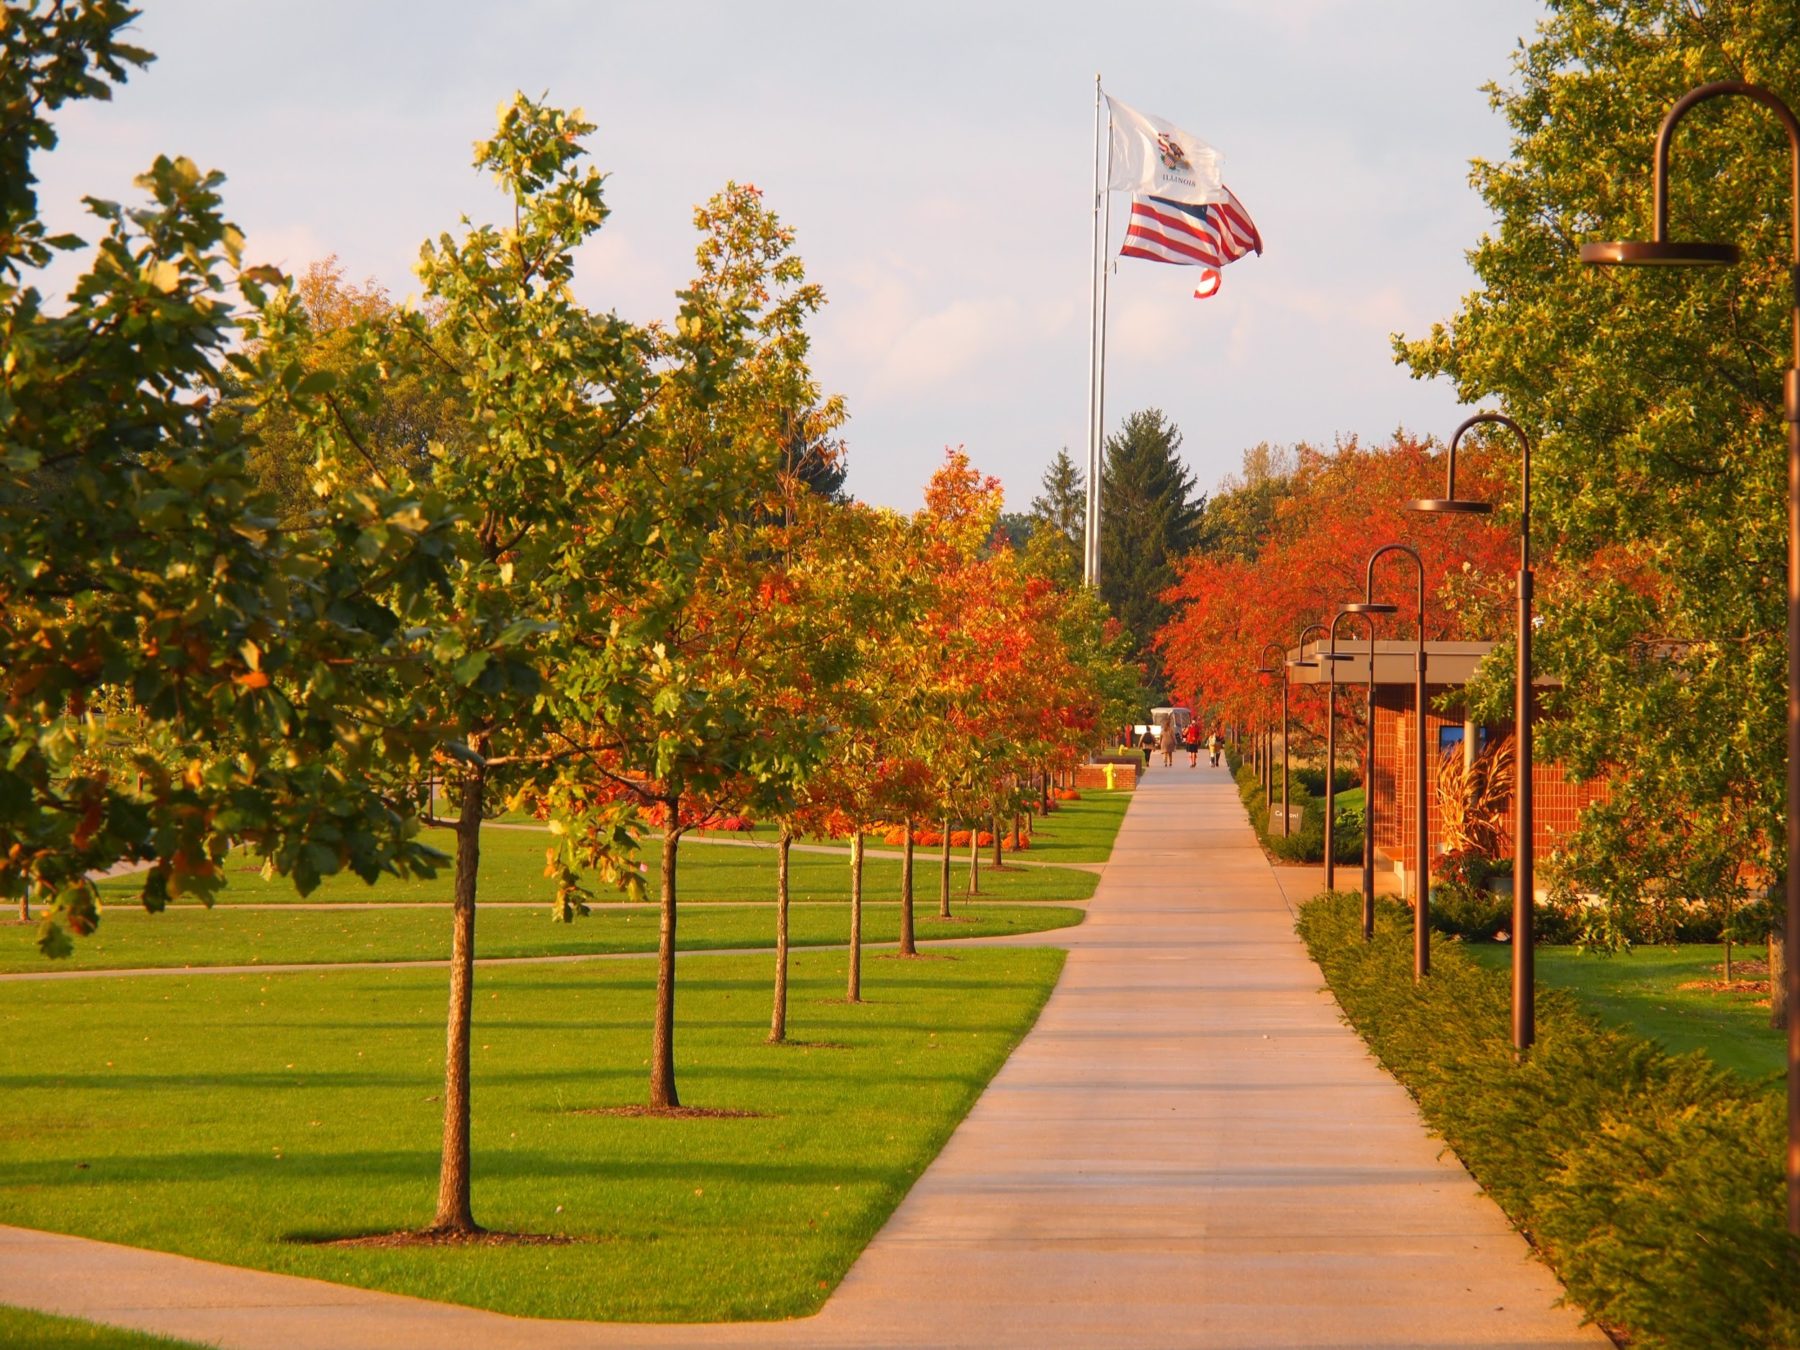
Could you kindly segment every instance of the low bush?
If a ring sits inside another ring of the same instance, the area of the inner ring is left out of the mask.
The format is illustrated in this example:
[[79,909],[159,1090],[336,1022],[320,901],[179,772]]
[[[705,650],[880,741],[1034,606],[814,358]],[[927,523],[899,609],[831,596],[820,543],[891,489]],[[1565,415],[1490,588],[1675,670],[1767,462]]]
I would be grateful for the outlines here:
[[[1303,767],[1290,769],[1290,781],[1297,794],[1303,793],[1309,796],[1323,797],[1325,790],[1325,775],[1322,767]],[[1352,790],[1360,785],[1360,776],[1353,770],[1346,768],[1338,768],[1335,774],[1335,791],[1340,793]]]
[[1509,989],[1506,977],[1477,966],[1448,941],[1433,941],[1432,976],[1413,984],[1411,913],[1388,901],[1379,903],[1374,942],[1360,940],[1360,897],[1336,892],[1303,905],[1297,926],[1345,1013],[1387,1068],[1416,1098],[1425,1117],[1556,1269],[1575,1302],[1634,1347],[1791,1347],[1800,1344],[1800,1244],[1784,1231],[1785,1103],[1781,1083],[1748,1084],[1699,1054],[1672,1056],[1653,1043],[1599,1023],[1564,992],[1539,990],[1537,1043],[1523,1063],[1515,1062],[1509,1039]]
[[1431,889],[1430,920],[1438,931],[1471,940],[1491,941],[1512,927],[1512,898],[1510,892],[1496,892],[1487,885],[1495,877],[1510,874],[1510,861],[1503,864],[1490,859],[1474,849],[1458,849],[1444,855],[1436,862]]
[[[1241,799],[1260,839],[1270,853],[1283,861],[1298,863],[1320,863],[1324,857],[1324,807],[1322,799],[1295,797],[1296,802],[1301,805],[1301,818],[1294,832],[1286,836],[1270,830],[1270,812],[1265,799],[1266,791],[1252,767],[1241,764],[1235,771]],[[1339,863],[1359,862],[1362,854],[1362,825],[1360,813],[1339,810],[1334,835],[1334,852]]]

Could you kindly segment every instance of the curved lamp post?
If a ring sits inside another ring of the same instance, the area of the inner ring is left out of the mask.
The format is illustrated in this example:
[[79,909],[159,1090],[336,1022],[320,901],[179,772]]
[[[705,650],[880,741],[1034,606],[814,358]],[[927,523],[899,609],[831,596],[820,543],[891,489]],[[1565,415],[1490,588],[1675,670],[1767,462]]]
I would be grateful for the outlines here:
[[[1337,663],[1355,660],[1350,654],[1337,652],[1338,625],[1347,615],[1341,611],[1334,616],[1329,628],[1329,651],[1319,654],[1327,668],[1327,730],[1324,844],[1324,880],[1327,892],[1335,889],[1335,679]],[[1374,621],[1372,616],[1365,616],[1369,632],[1370,690],[1370,724],[1372,728],[1373,696]],[[1365,771],[1365,841],[1369,833],[1367,810],[1371,795]],[[1372,855],[1370,855],[1371,871],[1365,919],[1372,919]],[[1372,929],[1364,935],[1372,937]]]
[[[1412,560],[1418,573],[1417,613],[1418,625],[1415,682],[1415,712],[1418,725],[1417,746],[1417,826],[1415,844],[1415,981],[1429,975],[1429,811],[1430,763],[1426,697],[1427,658],[1425,644],[1425,574],[1421,556],[1407,545],[1395,543],[1379,547],[1370,557],[1366,572],[1365,601],[1340,606],[1340,613],[1397,614],[1397,606],[1373,601],[1373,578],[1376,562],[1390,553],[1404,554]],[[1372,930],[1372,878],[1373,844],[1370,837],[1365,844],[1365,933]],[[1371,691],[1374,683],[1374,653],[1371,647]],[[1373,716],[1369,721],[1371,750],[1373,745]]]
[[[1290,783],[1290,768],[1287,719],[1284,714],[1282,751],[1283,765],[1282,775],[1283,825],[1282,833],[1285,838],[1291,832]],[[1285,664],[1290,668],[1318,668],[1319,660],[1304,657],[1304,648],[1309,634],[1327,632],[1326,625],[1314,623],[1303,629],[1299,636],[1298,645],[1302,653],[1301,657],[1288,659]],[[1284,671],[1284,689],[1287,676]]]
[[1535,1038],[1534,905],[1532,669],[1531,650],[1533,576],[1530,555],[1530,439],[1514,420],[1497,413],[1479,413],[1465,420],[1452,434],[1447,461],[1445,497],[1438,499],[1418,499],[1408,502],[1409,509],[1423,512],[1482,515],[1492,510],[1491,503],[1457,498],[1455,484],[1456,449],[1463,435],[1477,425],[1502,425],[1513,433],[1521,448],[1520,567],[1517,575],[1516,686],[1515,709],[1514,875],[1512,1029],[1514,1049],[1522,1053],[1529,1049]]
[[[1763,87],[1735,80],[1705,84],[1688,92],[1669,109],[1655,137],[1653,181],[1653,238],[1649,241],[1616,241],[1581,245],[1580,258],[1583,263],[1666,266],[1736,264],[1741,254],[1734,244],[1668,240],[1668,168],[1671,141],[1678,122],[1696,105],[1714,98],[1733,95],[1747,98],[1773,111],[1788,136],[1791,165],[1791,240],[1795,304],[1792,317],[1793,359],[1784,383],[1785,418],[1788,424],[1788,666],[1786,815],[1787,819],[1786,932],[1791,943],[1800,932],[1800,802],[1800,121],[1780,97]],[[1787,1216],[1789,1233],[1800,1235],[1800,965],[1790,958],[1786,963],[1784,997],[1787,1012],[1788,1074]]]
[[[1285,659],[1285,649],[1278,643],[1272,641],[1264,644],[1255,673],[1266,675],[1281,674],[1283,678],[1281,694],[1282,710],[1282,733],[1284,752],[1284,821],[1286,812],[1286,786],[1285,782],[1286,760],[1286,745],[1288,714],[1288,692],[1284,668],[1269,663],[1268,654],[1272,648],[1276,652],[1278,660]],[[1273,771],[1272,766],[1273,734],[1272,727],[1266,734],[1264,758],[1265,810],[1272,810],[1273,798]]]

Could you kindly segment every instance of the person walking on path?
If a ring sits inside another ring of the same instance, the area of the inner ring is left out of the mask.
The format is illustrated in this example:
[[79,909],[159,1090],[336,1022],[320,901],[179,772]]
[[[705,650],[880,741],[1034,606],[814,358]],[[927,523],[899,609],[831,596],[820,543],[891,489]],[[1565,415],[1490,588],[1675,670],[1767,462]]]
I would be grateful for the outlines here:
[[1178,735],[1171,717],[1165,714],[1158,722],[1157,733],[1158,745],[1162,753],[1162,761],[1165,767],[1172,766],[1178,739]]
[[1200,731],[1197,721],[1189,722],[1186,732],[1185,739],[1190,758],[1190,767],[1197,767],[1201,738]]
[[1219,734],[1216,730],[1209,735],[1207,743],[1210,757],[1210,765],[1218,768],[1223,742]]

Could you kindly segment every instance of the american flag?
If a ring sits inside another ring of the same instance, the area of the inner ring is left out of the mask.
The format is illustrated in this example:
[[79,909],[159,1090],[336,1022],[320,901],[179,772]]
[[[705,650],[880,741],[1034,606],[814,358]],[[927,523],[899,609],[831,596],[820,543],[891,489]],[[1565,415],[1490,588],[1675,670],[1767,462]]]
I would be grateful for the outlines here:
[[1180,265],[1198,265],[1205,269],[1193,293],[1196,299],[1208,298],[1219,290],[1221,267],[1253,251],[1260,256],[1262,249],[1261,237],[1242,204],[1227,190],[1227,201],[1206,205],[1193,205],[1147,195],[1133,196],[1129,226],[1119,256]]

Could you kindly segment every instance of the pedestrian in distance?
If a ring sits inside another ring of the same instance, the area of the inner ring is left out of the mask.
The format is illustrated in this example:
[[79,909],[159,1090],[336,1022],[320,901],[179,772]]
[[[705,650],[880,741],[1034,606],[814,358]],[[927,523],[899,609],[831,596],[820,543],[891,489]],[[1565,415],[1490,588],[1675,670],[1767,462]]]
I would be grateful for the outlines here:
[[1210,756],[1210,763],[1212,767],[1218,767],[1223,746],[1223,740],[1216,730],[1209,736],[1207,744]]
[[1197,767],[1198,761],[1198,756],[1201,740],[1200,730],[1197,722],[1190,722],[1187,728],[1185,738],[1190,757],[1189,762],[1191,767]]
[[1162,761],[1165,767],[1172,766],[1178,740],[1178,734],[1171,719],[1166,716],[1159,720],[1157,732],[1158,746],[1162,753]]

